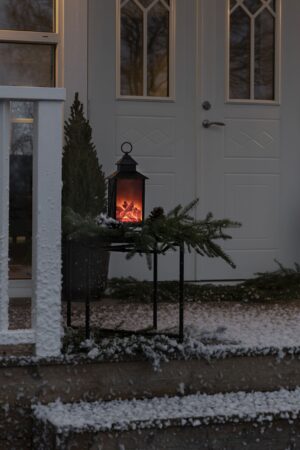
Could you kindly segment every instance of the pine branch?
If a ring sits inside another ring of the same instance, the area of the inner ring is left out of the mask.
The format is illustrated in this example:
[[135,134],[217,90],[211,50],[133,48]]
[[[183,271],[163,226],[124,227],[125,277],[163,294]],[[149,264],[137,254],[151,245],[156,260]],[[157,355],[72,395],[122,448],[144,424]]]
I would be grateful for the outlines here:
[[199,255],[214,258],[218,257],[222,259],[232,267],[236,266],[230,257],[221,247],[216,241],[221,240],[225,241],[231,239],[231,237],[226,230],[240,226],[239,222],[234,222],[228,219],[215,220],[210,212],[204,220],[197,220],[188,214],[195,206],[198,200],[194,200],[185,207],[179,205],[166,215],[161,208],[155,208],[145,221],[143,227],[124,224],[120,223],[118,228],[102,228],[98,227],[93,218],[88,216],[84,218],[70,210],[65,212],[65,227],[73,237],[77,237],[86,235],[90,237],[95,236],[113,240],[117,238],[130,243],[131,249],[127,255],[128,260],[137,254],[146,254],[149,267],[151,267],[151,254],[155,251],[164,254],[171,249],[176,250],[179,246],[184,245],[190,253],[193,249]]

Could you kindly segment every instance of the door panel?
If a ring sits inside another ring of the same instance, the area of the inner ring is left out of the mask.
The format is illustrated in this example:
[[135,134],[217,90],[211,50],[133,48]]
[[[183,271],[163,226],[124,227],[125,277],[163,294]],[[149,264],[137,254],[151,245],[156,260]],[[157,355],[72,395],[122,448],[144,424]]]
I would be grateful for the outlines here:
[[[199,120],[198,124],[200,147],[199,175],[200,179],[199,194],[201,198],[201,213],[212,211],[216,217],[225,217],[242,222],[242,228],[230,231],[234,239],[226,242],[224,246],[237,265],[237,270],[230,269],[218,261],[207,261],[199,258],[197,262],[197,278],[213,279],[224,278],[244,278],[252,276],[254,272],[269,269],[274,266],[273,260],[279,256],[280,198],[280,141],[281,137],[280,106],[277,102],[266,104],[243,101],[239,103],[225,100],[228,90],[226,73],[229,58],[227,50],[228,31],[226,27],[226,18],[228,17],[227,0],[202,0],[200,13],[202,44],[199,50],[201,54],[200,74],[201,78]],[[223,122],[225,126],[213,126],[207,129],[202,126],[202,120]],[[201,107],[202,101],[209,101],[212,107],[207,111]]]
[[[115,0],[89,0],[89,115],[100,160],[107,175],[111,173],[120,154],[120,144],[126,140],[133,142],[133,157],[137,159],[139,170],[149,177],[146,189],[146,205],[147,213],[155,206],[161,205],[167,210],[179,203],[185,204],[197,196],[201,199],[197,214],[202,219],[210,210],[218,218],[228,217],[242,222],[242,229],[232,230],[233,240],[226,242],[225,248],[237,264],[237,269],[233,270],[222,261],[206,258],[189,259],[186,268],[186,277],[193,279],[232,279],[251,277],[255,272],[275,269],[274,258],[287,265],[299,260],[300,190],[300,154],[299,150],[300,134],[300,91],[299,87],[300,67],[298,51],[300,6],[299,0],[283,1],[281,14],[282,34],[281,45],[282,49],[280,67],[281,78],[275,80],[275,87],[280,87],[280,97],[273,101],[247,102],[227,101],[228,82],[226,74],[229,56],[225,46],[228,39],[226,24],[228,15],[226,0],[176,0],[176,38],[175,101],[116,100],[116,55]],[[138,257],[129,263],[118,255],[114,255],[110,269],[110,275],[130,275],[142,278],[152,277]],[[177,277],[177,259],[171,255],[160,262],[160,275],[161,279]],[[202,120],[225,122],[225,127],[202,128]],[[264,79],[256,66],[253,76],[259,78],[260,92],[252,88],[253,95],[261,95]],[[208,111],[202,108],[203,101],[210,101],[211,107]],[[258,40],[255,45],[260,48]]]
[[[138,170],[147,176],[145,197],[146,205],[146,216],[155,206],[162,206],[167,211],[179,204],[185,204],[195,198],[196,192],[196,159],[194,109],[195,93],[195,37],[196,33],[195,4],[194,0],[176,2],[176,96],[175,100],[123,99],[117,98],[116,79],[116,0],[90,0],[89,8],[89,115],[93,129],[93,136],[104,171],[108,175],[115,170],[115,164],[121,155],[121,144],[125,141],[131,142],[133,146],[132,156],[138,163]],[[147,269],[145,258],[136,257],[128,262],[122,254],[113,254],[110,263],[110,276],[124,276],[128,275],[140,278],[152,278],[152,273]],[[176,257],[171,253],[159,259],[159,278],[164,279],[174,279],[178,277],[179,264]],[[194,255],[186,257],[186,278],[194,278]],[[190,32],[186,33],[187,28]]]

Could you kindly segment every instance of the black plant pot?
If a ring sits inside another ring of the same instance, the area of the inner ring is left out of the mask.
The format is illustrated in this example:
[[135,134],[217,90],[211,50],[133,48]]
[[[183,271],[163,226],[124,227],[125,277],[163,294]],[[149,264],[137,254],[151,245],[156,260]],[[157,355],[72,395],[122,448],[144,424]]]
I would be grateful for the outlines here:
[[62,296],[65,301],[69,298],[73,301],[84,301],[88,294],[88,288],[90,293],[90,299],[99,299],[103,294],[107,286],[107,282],[109,263],[109,252],[98,244],[92,245],[90,241],[88,246],[86,242],[75,241],[63,239],[62,244]]

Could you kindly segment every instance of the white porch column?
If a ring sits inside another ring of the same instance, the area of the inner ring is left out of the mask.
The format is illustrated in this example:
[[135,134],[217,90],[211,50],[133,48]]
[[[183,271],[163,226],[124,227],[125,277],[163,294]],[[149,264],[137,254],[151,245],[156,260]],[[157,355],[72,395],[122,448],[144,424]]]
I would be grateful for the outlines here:
[[8,329],[8,306],[9,302],[8,293],[8,253],[9,231],[9,153],[11,129],[10,120],[10,103],[6,100],[0,100],[0,332]]
[[36,356],[54,356],[60,354],[62,329],[61,320],[61,190],[62,186],[61,177],[61,165],[63,138],[63,101],[43,100],[35,103],[34,129],[33,183],[33,309],[34,313],[33,320],[36,336]]

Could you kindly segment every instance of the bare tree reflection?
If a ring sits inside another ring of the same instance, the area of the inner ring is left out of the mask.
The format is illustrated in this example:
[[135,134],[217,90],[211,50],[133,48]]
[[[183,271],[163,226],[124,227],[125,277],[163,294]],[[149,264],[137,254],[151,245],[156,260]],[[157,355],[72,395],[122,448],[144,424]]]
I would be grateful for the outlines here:
[[121,23],[121,93],[124,95],[143,95],[143,13],[133,2],[129,2],[122,10]]
[[169,13],[160,3],[150,11],[148,18],[148,87],[148,95],[159,96],[168,96],[169,60]]
[[[251,20],[249,16],[242,7],[238,7],[231,15],[230,20],[230,98],[235,99],[250,99],[251,69]],[[274,99],[275,72],[274,68],[275,54],[275,19],[266,7],[256,17],[254,23],[255,36],[254,37],[254,95],[255,99],[261,99],[270,100]]]
[[[124,95],[143,95],[143,45],[144,35],[143,10],[136,5],[133,1],[129,1],[122,9],[121,22],[121,93]],[[148,12],[147,17],[147,72],[146,76],[147,80],[147,94],[151,96],[168,96],[169,66],[169,12],[161,2],[157,2]]]
[[263,100],[265,99],[270,100],[274,99],[275,91],[275,76],[274,72],[275,62],[275,21],[272,15],[265,9],[256,19],[255,24],[255,98]]
[[251,42],[250,37],[251,29],[250,18],[243,9],[239,7],[231,14],[230,31],[230,98],[237,99],[245,99],[250,98],[250,62]]
[[7,0],[4,7],[6,20],[11,29],[26,31],[36,31],[53,32],[54,16],[53,0]]

